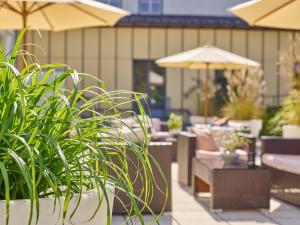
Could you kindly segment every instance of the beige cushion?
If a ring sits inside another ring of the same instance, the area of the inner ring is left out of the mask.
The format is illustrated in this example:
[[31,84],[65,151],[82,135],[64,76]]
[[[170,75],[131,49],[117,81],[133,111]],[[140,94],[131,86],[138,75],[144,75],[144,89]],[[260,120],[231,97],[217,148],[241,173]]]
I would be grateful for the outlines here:
[[300,155],[296,155],[278,154],[272,154],[266,153],[268,154],[264,154],[262,158],[262,161],[264,164],[277,169],[296,174],[300,174]]
[[216,143],[212,134],[209,130],[203,129],[201,129],[193,128],[192,131],[196,136],[196,149],[199,150],[213,151],[217,151],[219,150],[219,146]]

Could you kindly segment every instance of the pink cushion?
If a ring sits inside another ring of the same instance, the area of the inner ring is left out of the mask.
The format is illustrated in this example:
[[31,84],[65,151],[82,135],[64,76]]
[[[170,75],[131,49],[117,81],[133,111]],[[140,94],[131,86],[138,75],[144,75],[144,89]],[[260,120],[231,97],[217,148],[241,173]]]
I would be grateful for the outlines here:
[[171,138],[171,136],[169,132],[155,132],[153,133],[152,134],[152,139],[155,140],[164,140],[168,138]]
[[[209,158],[220,157],[221,152],[219,151],[211,151],[201,150],[197,150],[196,153],[196,157],[198,158],[202,158],[204,159]],[[247,160],[248,156],[247,158],[247,152],[243,150],[236,150],[236,151],[239,155],[241,160]]]
[[216,143],[212,134],[209,130],[203,129],[192,128],[192,132],[196,135],[196,149],[200,150],[213,151],[217,151],[219,150],[219,146]]
[[296,174],[300,174],[300,155],[296,155],[278,154],[271,154],[267,153],[269,154],[264,154],[262,158],[262,162],[267,165],[274,168],[288,172]]

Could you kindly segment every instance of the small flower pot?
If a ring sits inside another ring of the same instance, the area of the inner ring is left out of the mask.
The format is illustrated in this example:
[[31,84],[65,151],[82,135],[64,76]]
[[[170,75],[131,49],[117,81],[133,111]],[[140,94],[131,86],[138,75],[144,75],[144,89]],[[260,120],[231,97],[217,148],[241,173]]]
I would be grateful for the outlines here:
[[300,126],[294,125],[284,125],[282,130],[283,132],[283,137],[286,138],[300,138]]
[[169,130],[169,133],[173,136],[178,135],[176,134],[180,134],[178,133],[183,129],[179,128],[173,128]]
[[224,162],[224,165],[232,165],[237,164],[237,162],[239,158],[239,154],[238,154],[235,152],[223,152],[222,154],[221,152],[221,157]]

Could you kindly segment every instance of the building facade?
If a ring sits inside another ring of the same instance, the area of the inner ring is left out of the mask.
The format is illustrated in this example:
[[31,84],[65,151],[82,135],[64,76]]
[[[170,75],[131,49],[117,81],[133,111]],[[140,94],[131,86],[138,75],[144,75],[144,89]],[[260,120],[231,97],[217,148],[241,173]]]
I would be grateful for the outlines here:
[[[186,109],[195,114],[197,110],[197,93],[193,93],[188,97],[184,96],[195,84],[195,80],[202,77],[203,72],[183,69],[165,69],[159,68],[154,64],[154,60],[165,56],[194,48],[208,43],[257,61],[261,63],[267,85],[267,91],[265,97],[265,104],[272,106],[279,105],[283,96],[288,92],[288,78],[281,75],[278,63],[278,53],[287,48],[289,36],[296,34],[292,31],[255,28],[251,28],[241,20],[232,16],[225,9],[242,2],[242,0],[103,0],[103,2],[118,6],[130,11],[132,15],[121,20],[115,28],[88,28],[55,33],[49,32],[42,32],[42,40],[35,31],[30,36],[30,41],[40,46],[42,48],[32,47],[32,51],[40,59],[41,63],[53,62],[65,62],[80,71],[92,74],[102,79],[107,85],[108,90],[120,89],[140,91],[150,94],[154,99],[153,106],[160,108],[162,104],[174,109]],[[216,72],[211,72],[212,78],[216,80]],[[90,85],[89,81],[85,80],[83,85]]]

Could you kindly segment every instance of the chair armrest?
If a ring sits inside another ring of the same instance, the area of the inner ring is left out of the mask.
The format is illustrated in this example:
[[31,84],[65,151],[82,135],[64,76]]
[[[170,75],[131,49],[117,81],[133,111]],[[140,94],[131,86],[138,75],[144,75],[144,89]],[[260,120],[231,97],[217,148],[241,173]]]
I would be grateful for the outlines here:
[[279,154],[283,154],[300,155],[300,139],[293,139],[278,137],[263,137],[261,138],[262,148],[262,154],[267,153]]
[[188,132],[180,132],[178,136],[177,154],[178,170],[178,179],[180,183],[186,185],[190,185],[191,183],[192,162],[193,157],[195,157],[196,153],[196,135],[192,134]]

